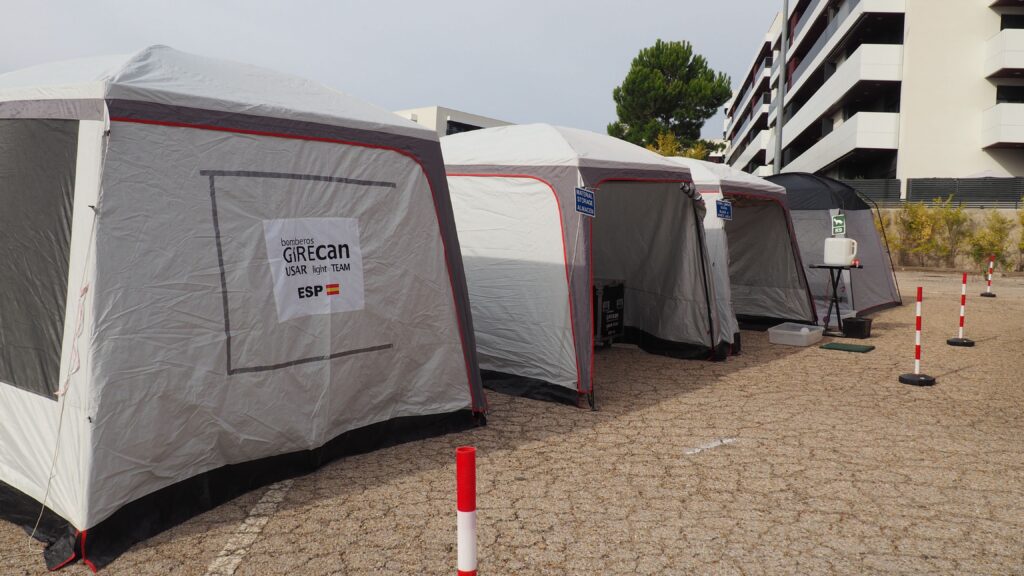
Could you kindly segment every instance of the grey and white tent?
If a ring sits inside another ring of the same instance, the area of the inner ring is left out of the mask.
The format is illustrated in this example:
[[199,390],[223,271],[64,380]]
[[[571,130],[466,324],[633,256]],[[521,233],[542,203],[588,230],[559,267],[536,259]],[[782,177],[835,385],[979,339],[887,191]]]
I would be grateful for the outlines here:
[[43,501],[49,511],[36,535],[50,542],[45,556],[51,569],[81,559],[94,567],[108,562],[133,542],[259,485],[312,469],[329,458],[429,433],[472,426],[485,410],[460,252],[436,133],[308,80],[153,46],[129,57],[89,59],[37,67],[0,76],[0,416],[0,515],[32,527]]
[[[540,124],[485,129],[441,138],[467,277],[480,363],[486,385],[503,391],[571,403],[593,392],[593,347],[594,343],[593,292],[595,278],[624,282],[626,339],[652,352],[685,357],[708,357],[721,340],[701,223],[705,205],[693,189],[689,170],[654,153],[618,139],[586,131]],[[596,219],[577,212],[577,188],[595,191]]]
[[[718,297],[719,308],[725,334],[731,338],[740,321],[760,323],[790,321],[815,323],[814,301],[809,289],[793,224],[785,200],[785,188],[725,165],[684,158],[674,157],[672,160],[689,168],[698,190],[709,205],[704,224]],[[732,204],[732,220],[718,218],[715,207],[720,199]]]
[[803,173],[784,173],[767,179],[785,188],[787,205],[791,212],[809,283],[816,302],[817,315],[822,322],[827,311],[830,291],[827,270],[807,268],[809,265],[823,265],[825,239],[832,237],[831,216],[845,213],[846,227],[845,236],[858,242],[858,257],[863,268],[843,273],[840,289],[840,310],[843,315],[864,314],[902,304],[886,239],[880,235],[875,225],[877,213],[853,188],[841,182],[826,177]]

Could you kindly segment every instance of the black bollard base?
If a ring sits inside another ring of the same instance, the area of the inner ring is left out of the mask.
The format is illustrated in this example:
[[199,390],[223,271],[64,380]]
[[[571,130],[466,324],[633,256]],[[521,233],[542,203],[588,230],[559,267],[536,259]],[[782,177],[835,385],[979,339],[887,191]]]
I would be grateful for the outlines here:
[[899,382],[905,384],[917,386],[933,386],[936,382],[936,378],[923,374],[916,374],[911,373],[907,374],[899,375]]
[[951,346],[962,347],[974,347],[976,343],[972,340],[967,338],[952,338],[947,340],[947,344]]
[[993,298],[997,297],[995,293],[988,292],[984,292],[979,295],[982,297]]

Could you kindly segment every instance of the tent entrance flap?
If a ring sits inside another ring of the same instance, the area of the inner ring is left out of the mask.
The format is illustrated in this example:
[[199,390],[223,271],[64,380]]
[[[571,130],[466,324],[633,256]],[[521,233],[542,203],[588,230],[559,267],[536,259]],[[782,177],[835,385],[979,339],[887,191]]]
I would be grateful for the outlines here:
[[[484,372],[521,377],[523,386],[534,380],[569,390],[573,399],[579,389],[579,370],[566,263],[573,247],[565,238],[558,199],[550,186],[542,180],[530,178],[449,175],[449,181],[454,213],[460,237],[481,368]],[[489,386],[502,379],[484,379]]]
[[76,172],[79,122],[70,120],[4,119],[0,121],[0,385],[6,384],[53,399],[58,386],[67,290],[73,196]]
[[593,222],[592,271],[594,277],[623,281],[625,291],[624,322],[628,339],[650,344],[651,351],[665,351],[669,348],[690,349],[700,355],[711,347],[711,319],[699,221],[691,198],[681,191],[679,183],[612,181],[602,184],[596,195],[597,215]]
[[736,314],[740,317],[804,321],[813,321],[814,317],[806,286],[802,283],[803,276],[784,208],[774,201],[752,198],[731,198],[734,204],[733,219],[725,222],[725,228],[728,239],[729,269],[732,302]]

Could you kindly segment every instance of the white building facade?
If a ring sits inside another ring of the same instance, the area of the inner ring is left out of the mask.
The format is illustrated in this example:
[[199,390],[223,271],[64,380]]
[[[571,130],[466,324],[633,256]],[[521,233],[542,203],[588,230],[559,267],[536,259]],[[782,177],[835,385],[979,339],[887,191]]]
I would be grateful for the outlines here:
[[496,119],[438,106],[418,108],[396,111],[396,114],[436,131],[439,137],[485,128],[489,128],[510,125],[511,123]]
[[[782,171],[815,173],[861,184],[856,187],[881,198],[906,198],[918,189],[917,199],[965,190],[993,199],[1017,197],[1024,191],[1024,63],[1024,0],[790,0],[790,14],[779,15],[757,48],[754,64],[727,107],[725,137],[732,142],[726,153],[727,164],[760,175],[773,174],[779,110],[784,114],[782,133]],[[779,62],[783,25],[789,26],[788,63]],[[787,81],[786,103],[780,107],[779,81]]]

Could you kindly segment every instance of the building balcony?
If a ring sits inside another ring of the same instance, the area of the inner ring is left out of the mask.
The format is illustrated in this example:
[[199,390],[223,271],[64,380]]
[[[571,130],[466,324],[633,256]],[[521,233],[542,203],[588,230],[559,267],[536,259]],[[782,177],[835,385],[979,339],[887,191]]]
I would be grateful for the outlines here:
[[[757,107],[757,104],[752,102],[755,97],[762,98],[766,90],[769,90],[769,82],[771,75],[771,66],[765,62],[755,76],[753,85],[749,89],[745,91],[738,105],[730,109],[730,113],[734,118],[742,116],[752,105]],[[734,134],[730,134],[730,139],[735,139],[746,123]],[[754,115],[756,116],[757,112],[755,108]]]
[[[769,104],[762,104],[759,108],[755,109],[751,116],[747,119],[731,139],[729,140],[742,145],[755,127],[759,125],[762,130],[765,124],[762,118],[767,117],[769,110]],[[735,158],[736,154],[730,154],[730,158]]]
[[862,83],[879,82],[899,82],[902,78],[903,46],[899,45],[886,45],[864,44],[857,49],[814,94],[786,123],[783,129],[783,146],[789,146],[795,138],[824,116],[829,114],[843,103],[845,97],[857,86]]
[[800,46],[805,40],[810,29],[810,24],[821,17],[828,4],[826,0],[812,0],[795,26],[794,32],[790,40],[790,49],[793,50]]
[[903,14],[906,10],[906,0],[846,0],[840,6],[834,18],[827,26],[806,54],[791,76],[790,96],[794,95],[806,80],[810,72],[821,66],[829,56],[865,14]]
[[735,156],[733,161],[728,163],[735,168],[742,170],[752,162],[755,158],[764,157],[771,142],[769,130],[764,130],[759,134],[743,149]]
[[859,112],[822,138],[815,144],[784,167],[783,172],[806,172],[813,173],[823,170],[858,149],[883,150],[897,150],[899,145],[899,131],[900,115],[896,113]]
[[1024,77],[1024,29],[1005,29],[993,37],[986,43],[985,75],[989,78],[1009,78]]
[[1024,148],[1024,103],[1001,103],[984,112],[982,124],[982,144],[984,148]]

